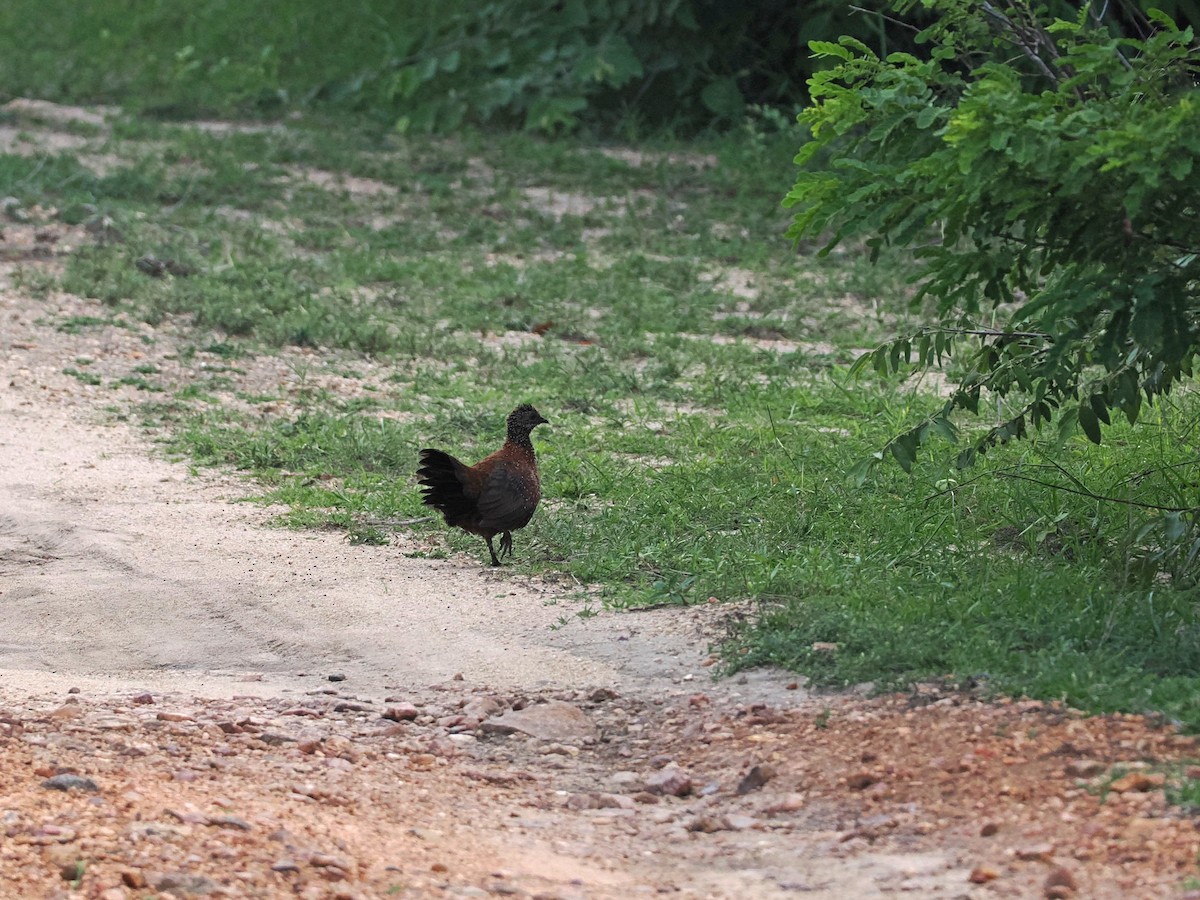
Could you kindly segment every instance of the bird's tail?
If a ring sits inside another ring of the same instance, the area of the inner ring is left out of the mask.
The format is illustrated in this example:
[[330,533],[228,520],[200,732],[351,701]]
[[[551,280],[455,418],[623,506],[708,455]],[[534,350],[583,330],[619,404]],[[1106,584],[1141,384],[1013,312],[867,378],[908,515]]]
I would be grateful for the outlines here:
[[462,476],[468,468],[453,456],[437,449],[422,449],[420,453],[420,466],[417,471],[418,479],[423,491],[423,502],[441,512],[449,523],[471,513],[475,502],[463,494],[464,481]]

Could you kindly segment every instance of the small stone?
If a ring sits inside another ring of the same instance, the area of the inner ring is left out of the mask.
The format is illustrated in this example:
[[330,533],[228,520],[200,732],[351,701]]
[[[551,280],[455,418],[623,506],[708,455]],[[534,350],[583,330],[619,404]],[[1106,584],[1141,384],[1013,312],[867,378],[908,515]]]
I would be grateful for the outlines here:
[[140,870],[132,869],[123,869],[120,873],[120,877],[123,884],[128,887],[134,889],[141,889],[146,887],[147,882],[145,877]]
[[742,778],[736,788],[735,793],[740,796],[761,788],[776,775],[774,768],[769,765],[756,765]]
[[157,891],[168,891],[179,894],[209,894],[220,890],[220,885],[212,879],[202,875],[180,872],[171,873],[152,873],[146,878],[150,885]]
[[309,864],[318,868],[337,868],[346,871],[351,870],[351,865],[346,861],[330,854],[320,853],[314,853],[309,858]]
[[1110,786],[1110,790],[1116,793],[1146,792],[1163,787],[1165,783],[1165,775],[1161,773],[1151,773],[1138,771],[1129,773],[1115,780]]
[[796,793],[792,793],[785,796],[779,800],[767,806],[763,811],[766,815],[795,812],[803,808],[806,804],[806,797],[802,794]]
[[331,682],[341,682],[346,680],[347,676],[341,673],[335,673],[327,675],[327,680]]
[[861,791],[877,783],[880,779],[876,776],[868,772],[860,772],[847,777],[847,786],[854,790]]
[[1070,777],[1083,778],[1091,778],[1099,775],[1106,771],[1107,767],[1104,763],[1096,760],[1080,759],[1069,761],[1064,768],[1065,774]]
[[496,698],[488,696],[478,696],[472,698],[464,704],[461,712],[464,717],[481,721],[498,713],[503,709],[503,705]]
[[420,713],[417,707],[410,703],[402,703],[385,708],[382,718],[393,721],[408,721],[416,719]]
[[1000,829],[1000,824],[993,822],[988,822],[983,825],[980,830],[980,836],[985,837],[990,837],[996,835]]
[[998,870],[990,866],[983,865],[975,868],[971,871],[968,877],[969,882],[975,884],[984,884],[992,881],[998,878],[1000,874]]
[[165,722],[178,723],[195,721],[194,717],[186,714],[165,711],[161,711],[156,714],[156,720]]
[[1078,889],[1077,883],[1072,872],[1068,868],[1057,866],[1049,872],[1044,883],[1044,896],[1050,900],[1072,897]]
[[693,784],[689,775],[673,764],[667,766],[650,776],[644,784],[645,791],[654,794],[680,797],[689,794],[692,790]]
[[703,815],[695,818],[686,826],[687,831],[691,832],[708,833],[713,833],[721,831],[733,830],[731,825],[725,816],[717,815]]
[[228,828],[244,831],[251,831],[252,827],[247,821],[239,817],[232,815],[219,815],[217,816],[209,817],[207,823],[210,826]]
[[1025,861],[1038,861],[1049,862],[1054,853],[1054,844],[1047,842],[1045,843],[1020,847],[1015,850],[1015,854],[1018,859]]
[[271,867],[272,871],[288,873],[300,871],[300,866],[293,860],[286,857],[275,862]]
[[131,702],[138,705],[149,705],[155,702],[152,694],[148,692],[145,692],[134,695]]
[[735,814],[730,814],[723,817],[729,826],[731,830],[740,831],[751,829],[758,825],[758,820],[751,816]]
[[75,790],[95,792],[100,790],[98,785],[89,778],[69,773],[64,773],[49,778],[42,782],[43,787],[54,790],[67,791]]
[[532,705],[519,710],[514,708],[500,716],[491,718],[481,724],[480,730],[487,733],[508,734],[519,732],[538,739],[574,745],[594,740],[597,734],[595,726],[587,715],[577,707],[563,701],[551,700],[545,703]]

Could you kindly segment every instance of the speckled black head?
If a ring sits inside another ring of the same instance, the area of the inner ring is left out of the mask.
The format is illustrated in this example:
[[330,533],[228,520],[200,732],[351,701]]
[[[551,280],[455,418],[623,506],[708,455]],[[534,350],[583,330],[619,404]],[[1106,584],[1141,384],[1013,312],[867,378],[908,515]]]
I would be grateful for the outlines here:
[[531,404],[523,404],[516,407],[509,415],[507,419],[507,436],[509,441],[525,446],[531,446],[530,433],[537,425],[549,423]]

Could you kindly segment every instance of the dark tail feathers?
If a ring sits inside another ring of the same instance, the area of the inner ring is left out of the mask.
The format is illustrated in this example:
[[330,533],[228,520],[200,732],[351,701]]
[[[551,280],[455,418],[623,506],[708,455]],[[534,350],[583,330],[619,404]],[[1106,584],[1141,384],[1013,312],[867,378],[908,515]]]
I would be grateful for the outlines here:
[[417,471],[419,482],[422,487],[424,503],[442,512],[448,523],[475,512],[475,501],[465,496],[460,473],[465,472],[466,467],[451,455],[437,449],[422,449],[420,453],[420,466]]

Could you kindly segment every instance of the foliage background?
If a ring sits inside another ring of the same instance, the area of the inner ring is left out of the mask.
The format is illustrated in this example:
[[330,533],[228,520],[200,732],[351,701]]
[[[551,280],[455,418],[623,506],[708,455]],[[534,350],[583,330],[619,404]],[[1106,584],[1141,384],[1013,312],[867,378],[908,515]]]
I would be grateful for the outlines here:
[[[446,132],[464,124],[514,125],[548,132],[579,127],[629,137],[668,130],[685,133],[740,124],[747,106],[770,105],[792,112],[806,101],[806,80],[823,63],[808,54],[807,42],[851,35],[879,53],[913,49],[913,31],[878,14],[887,4],[868,0],[857,6],[832,0],[733,2],[729,0],[505,0],[423,3],[370,0],[332,4],[319,0],[156,0],[99,0],[95,2],[8,0],[0,6],[0,101],[20,95],[76,102],[119,103],[167,118],[206,115],[276,116],[288,109],[317,106],[355,112],[403,128]],[[1200,21],[1200,0],[1167,0],[1155,4],[1181,20]],[[1076,4],[1052,3],[1067,16]]]

